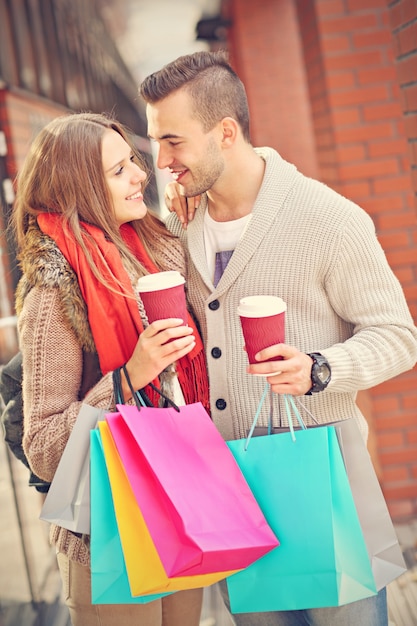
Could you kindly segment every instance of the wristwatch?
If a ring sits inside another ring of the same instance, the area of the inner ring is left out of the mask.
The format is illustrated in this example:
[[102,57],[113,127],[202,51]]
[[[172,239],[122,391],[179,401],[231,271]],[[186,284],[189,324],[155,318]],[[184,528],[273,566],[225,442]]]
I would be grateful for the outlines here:
[[313,361],[311,373],[312,388],[304,395],[311,395],[311,394],[323,391],[329,383],[331,379],[331,369],[329,364],[326,358],[322,354],[314,352],[315,353],[308,353],[308,357],[309,355]]

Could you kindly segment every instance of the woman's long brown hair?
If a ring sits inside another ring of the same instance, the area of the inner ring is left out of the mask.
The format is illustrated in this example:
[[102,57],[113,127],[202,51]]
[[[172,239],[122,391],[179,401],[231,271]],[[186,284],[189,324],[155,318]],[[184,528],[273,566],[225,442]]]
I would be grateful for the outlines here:
[[[141,275],[147,272],[132,254],[122,239],[102,166],[102,142],[105,131],[111,129],[119,133],[130,146],[139,166],[146,171],[146,166],[135,145],[131,133],[120,123],[106,115],[91,113],[75,113],[56,118],[45,127],[34,140],[23,165],[16,178],[16,195],[11,224],[19,249],[23,248],[26,234],[31,218],[43,212],[53,212],[61,215],[85,254],[95,277],[104,284],[104,280],[85,247],[80,220],[98,226],[118,248],[122,257]],[[153,262],[161,269],[165,269],[162,258],[155,258],[154,250],[160,248],[161,239],[173,238],[161,220],[149,210],[145,217],[131,222]]]

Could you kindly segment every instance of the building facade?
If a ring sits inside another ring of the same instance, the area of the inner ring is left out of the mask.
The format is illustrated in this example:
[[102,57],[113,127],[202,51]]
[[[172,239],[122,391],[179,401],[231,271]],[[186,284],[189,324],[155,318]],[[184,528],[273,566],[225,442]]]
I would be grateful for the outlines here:
[[[251,132],[254,145],[270,145],[307,175],[317,178],[363,207],[374,220],[379,238],[392,268],[402,285],[413,316],[417,321],[417,4],[414,0],[267,0],[257,3],[248,0],[223,0],[217,28],[213,27],[207,37],[214,47],[227,47],[233,64],[246,86],[251,112]],[[357,400],[367,417],[371,429],[370,448],[393,519],[399,522],[417,517],[417,368],[359,395]]]
[[[100,0],[85,2],[81,0],[0,0],[0,194],[2,210],[0,217],[0,364],[7,362],[17,349],[13,303],[13,296],[18,276],[14,245],[7,231],[8,218],[14,199],[14,179],[33,137],[53,118],[70,111],[89,111],[111,113],[126,124],[136,135],[138,146],[151,166],[150,144],[146,138],[146,122],[143,108],[138,100],[136,83],[119,53],[100,16]],[[155,184],[151,182],[148,191],[148,201],[155,202]]]

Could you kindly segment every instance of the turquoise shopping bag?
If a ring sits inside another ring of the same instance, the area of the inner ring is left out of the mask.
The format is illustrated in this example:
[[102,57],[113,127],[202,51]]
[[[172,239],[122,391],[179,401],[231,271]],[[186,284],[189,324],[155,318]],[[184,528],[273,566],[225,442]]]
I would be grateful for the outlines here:
[[227,442],[273,531],[280,537],[280,546],[242,571],[228,578],[227,583],[232,613],[290,610],[341,605],[375,595],[377,591],[367,550],[354,502],[334,426],[319,427],[263,436]]
[[90,441],[90,470],[91,492],[90,500],[91,512],[91,570],[92,604],[144,604],[168,594],[157,594],[138,597],[132,597],[130,590],[114,509],[111,493],[111,488],[108,476],[99,430],[92,430]]

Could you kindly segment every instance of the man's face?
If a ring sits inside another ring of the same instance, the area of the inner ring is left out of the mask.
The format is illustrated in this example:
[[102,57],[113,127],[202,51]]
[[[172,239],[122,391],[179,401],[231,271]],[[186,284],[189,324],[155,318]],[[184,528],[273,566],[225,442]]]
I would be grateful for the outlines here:
[[221,144],[222,135],[220,123],[208,132],[204,132],[201,122],[192,115],[190,96],[180,89],[156,104],[147,104],[148,135],[159,144],[159,150],[157,164],[160,169],[168,168],[174,179],[183,187],[185,196],[189,197],[198,195],[212,188],[219,178],[225,167]]

